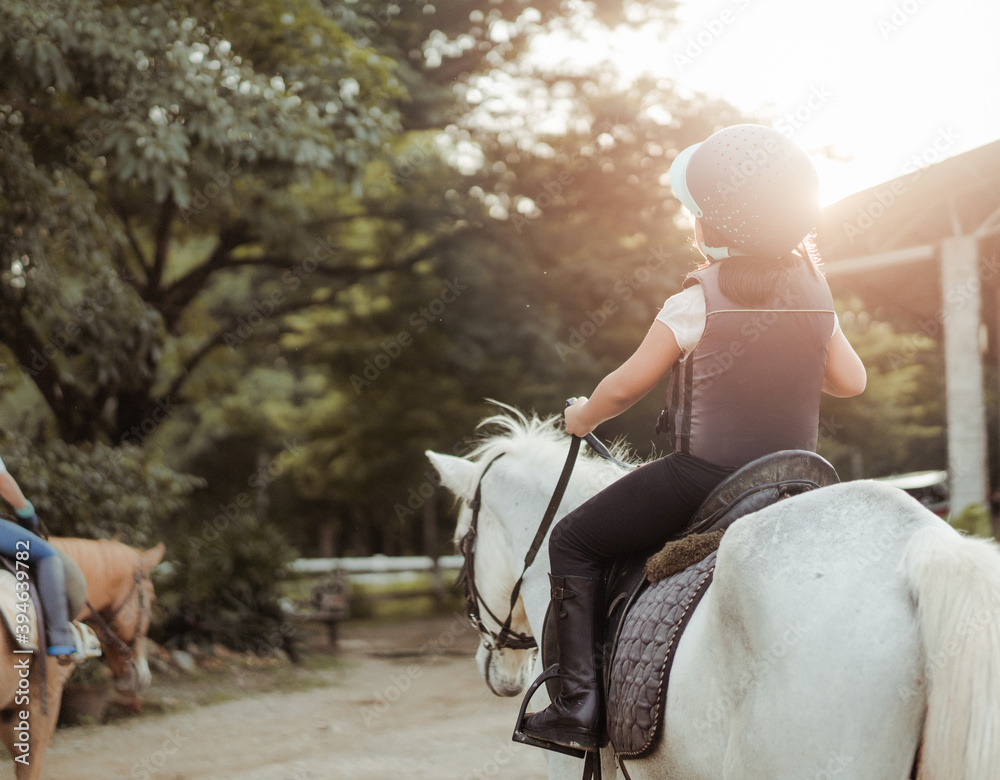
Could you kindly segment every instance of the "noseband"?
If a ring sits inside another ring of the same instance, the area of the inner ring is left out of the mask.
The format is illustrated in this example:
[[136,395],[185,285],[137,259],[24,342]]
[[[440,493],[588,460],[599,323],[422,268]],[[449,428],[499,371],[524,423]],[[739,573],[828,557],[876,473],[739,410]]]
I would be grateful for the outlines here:
[[[511,627],[514,609],[519,596],[525,573],[534,561],[551,526],[568,484],[580,447],[581,439],[573,435],[567,459],[552,496],[524,560],[522,571],[512,590],[507,617],[501,620],[484,601],[476,585],[474,563],[479,514],[482,501],[482,483],[487,473],[503,453],[492,459],[481,474],[473,500],[468,504],[473,513],[469,529],[458,545],[465,562],[455,583],[464,585],[468,618],[482,636],[487,649],[502,649],[524,650],[536,648],[537,642],[533,636],[513,631]],[[483,621],[479,608],[484,608],[491,619],[501,626],[499,632],[492,631]]]

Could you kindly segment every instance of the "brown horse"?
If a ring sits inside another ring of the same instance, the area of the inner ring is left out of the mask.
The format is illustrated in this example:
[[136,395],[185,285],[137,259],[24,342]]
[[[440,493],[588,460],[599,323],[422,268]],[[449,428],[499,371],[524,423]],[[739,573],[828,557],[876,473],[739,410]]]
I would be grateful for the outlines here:
[[[146,551],[140,551],[118,542],[55,538],[48,540],[78,564],[87,582],[87,604],[77,617],[93,629],[100,639],[104,656],[113,674],[117,691],[125,693],[136,693],[149,684],[151,678],[146,658],[145,637],[155,596],[149,573],[162,559],[165,549],[162,543]],[[62,665],[55,659],[41,655],[14,654],[18,644],[6,628],[0,628],[0,737],[15,760],[15,777],[19,780],[40,779],[45,749],[52,735],[59,711],[63,686],[74,668],[74,664]],[[42,663],[46,680],[42,681]]]

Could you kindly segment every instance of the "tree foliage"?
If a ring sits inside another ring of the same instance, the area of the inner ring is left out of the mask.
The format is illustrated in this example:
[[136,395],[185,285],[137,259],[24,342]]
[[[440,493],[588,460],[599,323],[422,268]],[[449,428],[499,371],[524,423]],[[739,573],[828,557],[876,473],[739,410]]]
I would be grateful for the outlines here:
[[126,444],[113,448],[103,443],[71,445],[57,439],[48,441],[31,441],[22,436],[8,433],[0,440],[5,464],[17,477],[23,491],[31,496],[36,509],[51,533],[58,536],[114,537],[134,546],[149,546],[162,535],[162,530],[185,505],[188,495],[203,484],[202,478],[178,474],[164,464],[158,456],[135,444]]
[[[176,397],[199,360],[228,333],[228,318],[207,334],[186,327],[185,315],[200,308],[199,297],[222,277],[263,269],[283,285],[257,301],[277,311],[312,305],[313,285],[295,285],[304,259],[315,255],[325,232],[324,217],[339,216],[331,200],[298,197],[321,175],[330,195],[355,181],[361,165],[397,126],[391,100],[402,93],[388,60],[357,46],[315,3],[303,2],[278,15],[273,4],[259,4],[260,19],[236,7],[192,7],[76,0],[39,13],[32,2],[5,3],[0,22],[8,30],[29,30],[31,34],[6,36],[0,57],[5,79],[3,116],[12,162],[37,180],[31,209],[59,222],[48,229],[64,240],[39,246],[14,268],[5,314],[20,336],[7,343],[51,409],[61,437],[68,441],[123,440],[152,415],[157,405]],[[353,265],[316,262],[310,273],[352,279],[370,271]],[[224,35],[229,15],[253,25],[254,39],[232,41]],[[33,232],[18,215],[12,214],[3,232]],[[94,358],[81,365],[71,359],[78,352]],[[175,18],[177,9],[203,15]],[[260,52],[260,65],[248,58]]]
[[944,436],[944,418],[943,355],[939,344],[920,332],[910,332],[899,325],[873,319],[856,300],[846,306],[840,317],[845,333],[866,366],[869,384],[861,397],[843,399],[824,397],[821,409],[820,434],[820,452],[834,464],[843,478],[878,477],[897,473],[946,467],[947,460]]
[[[168,604],[175,629],[240,643],[240,624],[268,633],[280,621],[274,588],[281,566],[295,551],[314,552],[322,530],[338,553],[412,552],[434,545],[425,524],[444,505],[422,451],[461,451],[491,398],[552,415],[628,356],[693,262],[688,229],[667,189],[666,173],[675,151],[742,117],[725,103],[679,94],[671,82],[649,78],[625,85],[610,65],[533,65],[532,47],[544,34],[595,25],[670,24],[673,1],[465,0],[394,3],[340,0],[113,2],[106,0],[8,0],[0,12],[0,293],[0,349],[5,365],[0,425],[9,430],[4,452],[50,524],[60,532],[168,538],[175,567]],[[882,366],[888,355],[904,348],[906,336],[873,323],[849,325],[874,369],[870,404],[824,407],[841,428],[824,446],[841,468],[862,448],[869,473],[916,461],[911,442],[935,442],[937,412],[926,389],[934,358],[922,343],[915,364]],[[601,433],[628,436],[645,455],[659,399],[655,396]],[[904,415],[889,402],[903,394],[920,412]],[[863,437],[875,424],[885,432],[878,447]]]

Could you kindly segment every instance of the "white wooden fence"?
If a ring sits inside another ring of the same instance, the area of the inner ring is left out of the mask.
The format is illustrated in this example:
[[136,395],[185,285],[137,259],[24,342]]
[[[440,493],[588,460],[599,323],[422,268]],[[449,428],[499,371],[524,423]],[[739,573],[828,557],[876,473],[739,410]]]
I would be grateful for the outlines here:
[[456,572],[461,568],[463,560],[461,555],[452,555],[435,558],[424,556],[391,556],[378,555],[367,558],[303,558],[293,561],[288,568],[292,573],[307,576],[317,576],[342,571],[349,581],[368,585],[384,585],[403,584],[417,580],[420,576],[429,572],[433,574],[441,575],[445,572]]

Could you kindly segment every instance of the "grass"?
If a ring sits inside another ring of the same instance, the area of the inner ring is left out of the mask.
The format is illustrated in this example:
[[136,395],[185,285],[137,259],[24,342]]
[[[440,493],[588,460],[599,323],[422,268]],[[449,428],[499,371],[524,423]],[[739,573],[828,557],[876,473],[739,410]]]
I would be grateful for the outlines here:
[[[412,581],[387,585],[376,585],[353,583],[349,584],[350,619],[385,619],[389,620],[439,616],[464,610],[464,598],[446,576],[446,583],[439,597],[430,594],[434,589],[434,580],[430,572],[417,574]],[[313,577],[297,577],[284,583],[283,595],[299,605],[309,604],[312,589],[321,581]]]

